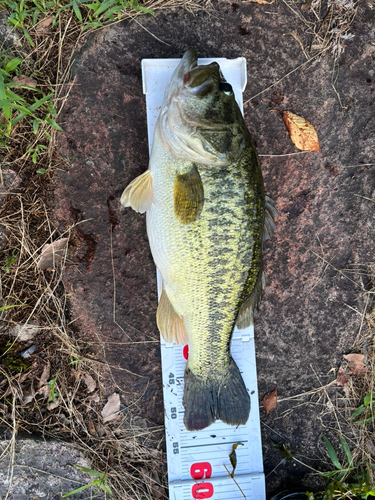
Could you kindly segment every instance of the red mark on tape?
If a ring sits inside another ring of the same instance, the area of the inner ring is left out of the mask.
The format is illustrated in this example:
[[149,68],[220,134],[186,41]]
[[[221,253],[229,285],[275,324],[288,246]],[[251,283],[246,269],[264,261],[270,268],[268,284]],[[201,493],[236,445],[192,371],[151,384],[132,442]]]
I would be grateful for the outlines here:
[[[190,474],[192,478],[197,480],[205,478],[210,478],[212,474],[212,468],[210,462],[199,462],[192,465],[190,469]],[[193,499],[197,500],[200,499],[208,499],[212,497],[214,492],[213,484],[206,482],[202,482],[204,483],[194,484],[191,492]]]

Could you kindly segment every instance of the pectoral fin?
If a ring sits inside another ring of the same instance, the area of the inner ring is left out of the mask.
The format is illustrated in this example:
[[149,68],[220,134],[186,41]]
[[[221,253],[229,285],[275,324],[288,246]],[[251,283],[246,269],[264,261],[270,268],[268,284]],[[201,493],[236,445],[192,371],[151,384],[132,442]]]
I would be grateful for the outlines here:
[[152,177],[151,172],[148,170],[142,174],[134,179],[125,189],[121,197],[121,204],[125,207],[131,207],[138,212],[143,213],[150,208],[153,200],[152,189]]
[[171,343],[182,344],[182,345],[187,343],[187,335],[182,317],[179,316],[175,311],[163,287],[163,289],[157,310],[156,319],[159,330],[166,342]]
[[240,330],[244,329],[253,324],[254,311],[258,308],[264,291],[265,285],[265,275],[262,269],[258,275],[258,277],[253,290],[249,296],[244,301],[241,306],[237,317],[236,324],[237,328]]
[[176,217],[184,224],[188,224],[197,220],[202,211],[204,203],[204,191],[202,181],[199,173],[195,165],[187,174],[177,174],[175,178],[174,187],[174,209]]

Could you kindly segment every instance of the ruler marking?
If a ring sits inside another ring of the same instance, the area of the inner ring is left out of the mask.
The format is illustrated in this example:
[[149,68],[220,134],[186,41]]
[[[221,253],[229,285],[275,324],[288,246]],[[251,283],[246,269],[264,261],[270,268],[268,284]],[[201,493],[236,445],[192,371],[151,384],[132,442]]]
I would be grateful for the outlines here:
[[[197,448],[197,447],[201,448],[211,446],[221,446],[224,444],[226,445],[231,444],[235,444],[239,442],[240,441],[227,442],[227,441],[224,443],[216,443],[202,444],[186,446],[181,446],[181,449]],[[249,441],[244,441],[244,443],[247,442]]]

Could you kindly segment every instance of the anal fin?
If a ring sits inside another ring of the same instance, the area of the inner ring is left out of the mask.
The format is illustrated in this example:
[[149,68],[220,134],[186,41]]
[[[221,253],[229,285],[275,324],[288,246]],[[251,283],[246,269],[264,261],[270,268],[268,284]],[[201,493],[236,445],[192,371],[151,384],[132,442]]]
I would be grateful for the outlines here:
[[187,335],[184,323],[183,318],[178,315],[174,309],[166,293],[164,288],[163,288],[160,300],[158,305],[156,317],[157,324],[160,332],[165,341],[169,343],[183,344],[187,344]]
[[138,212],[143,213],[150,208],[153,200],[152,185],[152,176],[150,171],[146,170],[144,173],[134,179],[125,189],[121,197],[121,204],[125,207],[131,207]]

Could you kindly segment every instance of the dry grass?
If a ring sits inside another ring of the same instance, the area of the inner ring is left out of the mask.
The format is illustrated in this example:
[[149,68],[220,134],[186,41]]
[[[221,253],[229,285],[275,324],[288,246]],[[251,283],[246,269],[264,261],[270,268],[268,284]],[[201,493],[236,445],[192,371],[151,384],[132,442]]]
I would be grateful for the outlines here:
[[[108,473],[108,483],[116,498],[127,499],[166,498],[166,462],[160,447],[163,436],[163,428],[148,429],[145,420],[135,420],[129,411],[121,409],[114,420],[104,423],[101,412],[108,399],[104,386],[111,374],[95,338],[91,348],[87,337],[80,339],[80,332],[74,329],[74,318],[70,318],[69,303],[63,284],[64,267],[67,255],[52,269],[38,270],[38,262],[43,246],[63,237],[69,238],[71,229],[61,235],[51,219],[53,173],[63,162],[56,148],[56,131],[46,122],[34,135],[31,122],[25,118],[14,127],[5,147],[0,148],[1,161],[0,182],[3,187],[10,170],[14,182],[7,194],[1,194],[0,225],[8,240],[1,253],[0,298],[0,428],[9,430],[12,436],[7,452],[14,456],[17,432],[38,433],[46,437],[71,441],[88,457],[92,469]],[[55,92],[54,105],[58,116],[69,94],[69,74],[74,51],[83,44],[88,33],[83,33],[77,18],[70,12],[61,13],[59,22],[46,33],[39,33],[34,27],[28,30],[35,44],[32,49],[24,39],[22,48],[12,50],[12,57],[21,57],[24,61],[21,66],[22,74],[37,74],[38,88],[46,93],[52,87]],[[10,334],[15,325],[38,325],[38,334],[28,341],[21,341]],[[168,8],[172,5],[193,9],[198,7],[199,2],[159,1],[147,1],[145,6],[154,10]],[[48,148],[39,156],[37,165],[33,164],[28,150],[39,143]],[[37,346],[30,362],[21,360],[19,353],[32,345]],[[124,18],[137,17],[139,12],[124,13]],[[21,90],[22,96],[27,99],[29,90]],[[51,395],[51,382],[54,378],[56,382]],[[47,172],[41,175],[35,172],[42,168]],[[12,306],[2,311],[3,306]]]

